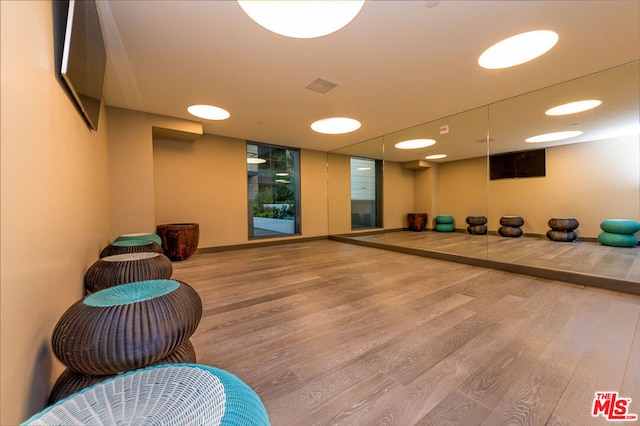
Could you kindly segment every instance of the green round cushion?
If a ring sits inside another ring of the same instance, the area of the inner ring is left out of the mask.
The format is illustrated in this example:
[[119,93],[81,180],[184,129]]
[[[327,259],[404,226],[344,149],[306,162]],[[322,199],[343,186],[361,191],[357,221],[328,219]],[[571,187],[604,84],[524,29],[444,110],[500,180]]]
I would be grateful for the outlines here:
[[640,231],[640,222],[634,220],[620,219],[605,219],[600,225],[601,229],[607,233],[622,234],[632,234]]
[[454,217],[449,215],[440,215],[435,218],[437,224],[453,224],[454,222]]
[[449,224],[439,223],[435,225],[435,230],[438,232],[450,232],[454,231],[454,226],[453,224]]
[[618,233],[603,232],[599,234],[598,239],[603,245],[619,247],[630,247],[634,246],[638,243],[638,239],[635,235]]

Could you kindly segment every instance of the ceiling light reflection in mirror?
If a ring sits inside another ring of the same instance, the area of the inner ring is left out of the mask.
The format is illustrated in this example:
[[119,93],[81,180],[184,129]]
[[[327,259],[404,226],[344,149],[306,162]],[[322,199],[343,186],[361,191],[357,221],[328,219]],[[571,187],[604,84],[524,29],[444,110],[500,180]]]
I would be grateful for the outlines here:
[[584,132],[580,131],[562,131],[560,132],[555,132],[537,135],[525,139],[525,142],[532,143],[537,143],[550,142],[564,140],[572,138],[580,135]]
[[553,116],[568,115],[582,112],[590,110],[599,106],[603,103],[599,100],[583,100],[559,105],[549,109],[545,113],[546,115]]
[[481,67],[489,69],[502,69],[522,64],[530,61],[544,54],[554,47],[558,40],[558,34],[552,31],[546,30],[537,30],[520,34],[510,37],[495,44],[483,52],[478,59],[478,63]]
[[329,1],[324,0],[320,1],[313,0],[297,1],[290,0],[278,1],[237,0],[239,5],[245,13],[259,25],[272,32],[291,38],[318,38],[336,32],[348,24],[358,15],[364,4],[364,0],[350,1],[351,0]]
[[412,140],[407,140],[399,142],[395,144],[395,148],[402,149],[418,149],[428,147],[436,144],[436,141],[432,139],[410,139]]

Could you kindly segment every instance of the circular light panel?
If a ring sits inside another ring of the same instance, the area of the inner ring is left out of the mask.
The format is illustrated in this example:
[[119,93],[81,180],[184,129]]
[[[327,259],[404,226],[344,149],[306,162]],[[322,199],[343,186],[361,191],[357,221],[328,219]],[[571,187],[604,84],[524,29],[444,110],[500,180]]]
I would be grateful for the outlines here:
[[556,141],[563,140],[575,137],[580,135],[584,132],[580,131],[562,131],[560,132],[556,132],[538,135],[526,139],[525,142],[532,143],[539,143]]
[[364,0],[351,1],[341,0],[337,1],[315,0],[294,1],[290,0],[272,1],[238,0],[238,4],[246,14],[258,24],[268,30],[281,35],[294,38],[314,38],[324,36],[337,31],[351,22],[361,10],[364,4]]
[[197,117],[210,120],[224,120],[230,117],[230,113],[227,111],[219,107],[208,105],[192,105],[187,108],[187,110],[189,113]]
[[498,69],[507,68],[527,62],[536,58],[542,55],[554,47],[558,40],[558,36],[555,32],[547,30],[537,30],[516,35],[508,38],[495,44],[483,52],[478,60],[479,65],[488,69]]
[[448,156],[445,154],[433,154],[435,155],[430,155],[425,157],[425,159],[430,160],[435,160],[445,158]]
[[564,104],[551,108],[545,112],[546,115],[553,116],[567,115],[581,112],[589,110],[598,107],[603,102],[599,100],[583,100]]
[[361,127],[361,123],[354,119],[342,117],[334,117],[330,118],[322,119],[311,124],[311,127],[314,131],[325,134],[342,134],[354,131]]
[[434,145],[436,141],[432,139],[411,139],[413,140],[408,140],[396,143],[395,147],[399,149],[417,149],[426,147]]

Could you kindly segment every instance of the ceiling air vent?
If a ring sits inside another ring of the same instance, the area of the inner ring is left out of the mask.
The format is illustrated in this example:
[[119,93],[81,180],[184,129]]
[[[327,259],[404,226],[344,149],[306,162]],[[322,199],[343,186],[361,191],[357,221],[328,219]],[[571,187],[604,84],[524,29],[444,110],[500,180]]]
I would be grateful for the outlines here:
[[318,78],[306,86],[305,88],[317,93],[325,94],[335,88],[338,84]]

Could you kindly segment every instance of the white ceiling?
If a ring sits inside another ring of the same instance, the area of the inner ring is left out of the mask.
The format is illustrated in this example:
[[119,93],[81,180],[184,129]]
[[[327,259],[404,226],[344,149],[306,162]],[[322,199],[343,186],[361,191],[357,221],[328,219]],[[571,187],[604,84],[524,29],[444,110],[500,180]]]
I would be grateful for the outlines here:
[[[187,105],[204,103],[223,107],[232,114],[227,121],[204,121],[205,133],[294,147],[328,151],[369,139],[639,59],[640,55],[640,0],[571,1],[367,1],[359,15],[347,27],[331,35],[315,39],[293,39],[270,33],[246,16],[235,1],[110,0],[98,2],[108,54],[105,99],[107,105],[198,121],[186,112]],[[551,29],[560,35],[558,44],[547,54],[522,66],[501,70],[484,70],[476,64],[482,50],[511,35],[534,29]],[[348,116],[362,121],[361,129],[346,135],[321,135],[309,129],[312,121],[333,116]],[[339,85],[324,96],[304,88],[318,77]]]

